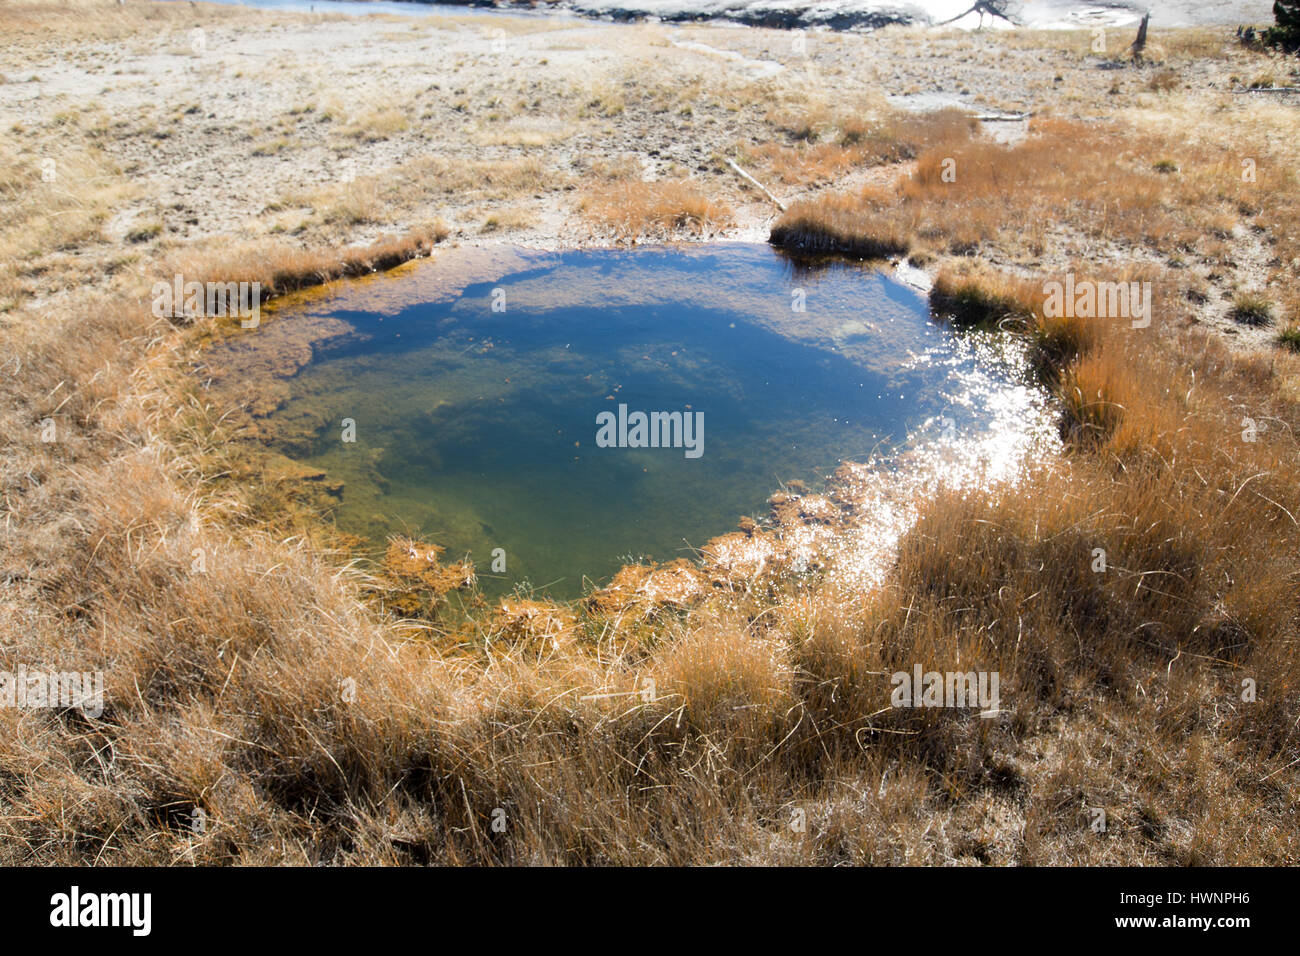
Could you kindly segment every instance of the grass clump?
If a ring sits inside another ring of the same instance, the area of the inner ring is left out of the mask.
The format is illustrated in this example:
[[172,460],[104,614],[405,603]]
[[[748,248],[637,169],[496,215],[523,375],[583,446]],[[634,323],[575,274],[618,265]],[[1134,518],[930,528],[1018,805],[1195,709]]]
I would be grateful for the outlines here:
[[126,241],[133,244],[143,243],[158,237],[163,231],[164,225],[160,219],[151,219],[134,225],[125,234]]
[[741,146],[742,156],[756,167],[759,180],[772,180],[792,185],[825,182],[854,168],[908,162],[925,150],[968,139],[979,125],[966,111],[951,108],[923,114],[898,113],[877,107],[865,113],[846,109],[842,112],[821,108],[810,113],[769,112],[768,120],[786,140]]
[[1290,323],[1278,332],[1277,339],[1279,344],[1295,352],[1300,352],[1300,324],[1296,323]]
[[949,269],[940,271],[935,278],[930,294],[930,303],[932,311],[947,318],[958,328],[995,328],[1010,320],[1024,321],[1030,319],[1041,309],[1042,295],[1031,283],[1013,280],[983,271],[959,273]]
[[[1164,142],[1111,125],[1051,118],[1032,121],[1028,137],[1016,144],[999,143],[987,138],[950,140],[920,153],[911,169],[902,168],[892,185],[873,184],[856,190],[823,193],[790,209],[772,229],[777,236],[795,234],[810,244],[819,241],[842,248],[886,234],[963,256],[994,245],[1023,256],[1041,256],[1053,241],[1068,240],[1067,251],[1085,254],[1089,241],[1128,242],[1171,252],[1193,249],[1212,240],[1212,224],[1227,216],[1236,222],[1241,205],[1259,201],[1247,185],[1225,175],[1222,157],[1211,150],[1187,150],[1177,177],[1169,176]],[[1069,236],[1053,233],[1053,223],[1070,222]]]
[[857,196],[841,194],[795,204],[780,217],[769,232],[769,242],[790,251],[816,254],[825,253],[838,253],[870,259],[885,259],[906,254],[911,246],[910,234],[887,221],[878,220],[875,215],[876,208],[868,194],[864,193]]
[[410,120],[403,111],[395,107],[384,107],[370,110],[358,116],[343,129],[343,135],[366,144],[381,142],[407,130],[410,125]]
[[643,236],[668,237],[678,234],[702,235],[730,224],[733,220],[732,210],[725,204],[708,198],[687,180],[658,182],[616,182],[597,190],[585,199],[581,207],[586,218],[609,230],[619,239],[632,239]]
[[162,270],[163,274],[178,273],[201,282],[258,282],[266,296],[278,296],[340,278],[360,276],[389,269],[415,258],[428,255],[434,246],[449,236],[450,228],[444,223],[437,221],[426,226],[415,228],[398,237],[382,237],[368,246],[339,249],[306,249],[285,244],[247,243],[217,252],[188,251],[174,255]]
[[1235,297],[1229,314],[1232,319],[1239,323],[1252,326],[1261,326],[1270,324],[1274,317],[1273,307],[1270,301],[1261,295],[1250,293],[1243,293]]

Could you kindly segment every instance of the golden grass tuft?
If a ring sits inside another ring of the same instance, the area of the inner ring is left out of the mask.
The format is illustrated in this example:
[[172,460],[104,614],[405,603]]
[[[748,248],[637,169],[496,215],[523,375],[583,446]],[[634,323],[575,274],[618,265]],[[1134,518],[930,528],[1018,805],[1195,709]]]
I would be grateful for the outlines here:
[[220,252],[191,251],[174,254],[164,266],[161,275],[179,273],[189,281],[212,282],[260,282],[265,297],[277,296],[339,278],[359,276],[388,269],[415,258],[428,255],[433,246],[447,237],[450,229],[443,223],[413,229],[403,236],[382,238],[368,246],[339,249],[306,249],[288,244],[246,243]]
[[[921,153],[912,172],[901,176],[894,190],[871,186],[856,192],[824,194],[791,208],[772,229],[777,241],[802,241],[807,246],[851,247],[855,241],[871,246],[887,242],[890,248],[907,241],[965,255],[991,243],[1039,256],[1046,250],[1053,223],[1069,221],[1079,233],[1074,246],[1082,250],[1082,238],[1111,242],[1121,241],[1175,252],[1197,247],[1218,214],[1260,202],[1262,192],[1228,168],[1219,152],[1202,147],[1183,151],[1182,177],[1169,177],[1154,168],[1164,144],[1114,126],[1047,119],[1033,121],[1028,138],[1012,146],[985,139],[953,141]],[[1271,190],[1291,187],[1290,174],[1269,184]]]
[[865,190],[857,196],[841,195],[823,197],[792,205],[771,229],[768,239],[771,243],[791,251],[813,253],[837,253],[870,258],[887,258],[903,254],[910,248],[911,232],[896,222],[880,220],[876,214],[881,207],[876,205],[875,192]]
[[732,212],[726,204],[708,198],[689,182],[683,180],[660,182],[618,182],[596,190],[584,200],[581,208],[584,216],[619,239],[634,239],[640,237],[669,237],[682,234],[700,236],[719,230],[732,222]]
[[742,154],[749,163],[757,167],[759,180],[804,185],[826,182],[857,167],[897,164],[915,159],[920,152],[969,139],[979,123],[966,111],[950,108],[923,114],[902,113],[877,106],[859,111],[823,108],[811,111],[792,112],[784,110],[770,112],[767,120],[788,142],[777,141],[742,147]]

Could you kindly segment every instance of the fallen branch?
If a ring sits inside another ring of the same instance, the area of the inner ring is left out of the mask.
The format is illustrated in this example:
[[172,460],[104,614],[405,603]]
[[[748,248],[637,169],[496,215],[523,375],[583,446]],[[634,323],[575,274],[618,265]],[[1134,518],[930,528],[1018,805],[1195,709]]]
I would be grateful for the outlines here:
[[729,158],[725,161],[734,171],[757,188],[767,196],[782,212],[786,212],[786,205],[774,195],[751,175],[745,171]]

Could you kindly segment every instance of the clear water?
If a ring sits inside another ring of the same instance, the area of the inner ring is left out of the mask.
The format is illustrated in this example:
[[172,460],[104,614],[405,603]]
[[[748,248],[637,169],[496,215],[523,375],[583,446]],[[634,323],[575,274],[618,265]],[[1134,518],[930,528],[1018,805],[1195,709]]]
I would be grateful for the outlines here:
[[[768,495],[793,478],[814,487],[843,460],[865,461],[908,442],[968,439],[983,444],[1022,424],[1025,388],[1012,368],[991,359],[931,320],[924,295],[880,272],[847,263],[801,272],[766,245],[722,244],[696,247],[544,253],[521,250],[449,250],[396,274],[335,287],[309,302],[290,306],[219,349],[216,362],[247,376],[262,405],[264,438],[278,451],[346,483],[336,524],[381,544],[393,532],[423,536],[475,561],[485,591],[501,593],[524,583],[565,599],[612,575],[628,559],[689,557],[712,536],[734,530],[741,515],[763,515]],[[685,448],[597,447],[597,416],[622,404],[631,410],[703,413],[702,455],[688,458]],[[493,551],[504,548],[507,572],[491,573]],[[355,442],[343,441],[343,419],[355,421]]]

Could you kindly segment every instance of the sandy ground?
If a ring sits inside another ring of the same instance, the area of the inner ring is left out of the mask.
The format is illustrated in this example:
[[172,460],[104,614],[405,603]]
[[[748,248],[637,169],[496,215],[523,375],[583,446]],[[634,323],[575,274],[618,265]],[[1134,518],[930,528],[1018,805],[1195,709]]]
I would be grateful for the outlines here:
[[[55,34],[0,51],[0,117],[22,153],[35,160],[85,149],[102,157],[106,175],[122,185],[106,213],[99,241],[34,259],[18,276],[27,305],[41,307],[83,287],[145,277],[176,250],[275,237],[308,246],[363,244],[440,219],[450,226],[453,241],[561,248],[612,242],[611,232],[583,212],[590,195],[613,183],[679,180],[732,209],[732,225],[715,232],[721,238],[762,241],[779,210],[724,162],[734,157],[750,168],[746,151],[781,139],[782,117],[836,110],[872,117],[892,108],[925,110],[954,105],[979,113],[1095,117],[1169,109],[1147,92],[1148,71],[1109,71],[1089,32],[1007,33],[891,27],[863,34],[470,14],[351,16],[258,11],[227,6],[166,4],[169,14],[153,35],[128,32],[69,45]],[[875,166],[768,184],[786,204],[823,190],[892,180],[899,168]],[[1230,59],[1183,67],[1186,84],[1220,98],[1234,64]],[[1023,135],[1025,123],[987,123],[987,133],[1005,139]],[[1252,237],[1242,236],[1237,273],[1263,267],[1250,259]],[[1105,32],[1111,53],[1130,42],[1128,28]],[[1221,319],[1226,300],[1213,290],[1206,318]],[[1224,321],[1225,330],[1243,339],[1256,334]]]
[[[168,238],[188,239],[255,230],[271,204],[318,186],[337,185],[434,152],[456,162],[543,157],[565,193],[590,179],[583,174],[597,161],[635,160],[646,179],[697,173],[740,205],[741,235],[756,235],[776,211],[714,169],[711,156],[772,138],[764,118],[772,102],[819,100],[818,88],[831,79],[888,94],[896,105],[925,109],[955,103],[977,110],[1020,109],[1063,98],[1055,89],[1035,97],[1033,79],[1074,58],[1014,50],[993,51],[979,38],[948,36],[942,42],[959,56],[942,58],[937,51],[907,51],[915,35],[894,29],[863,37],[834,34],[803,36],[778,30],[594,24],[534,19],[275,16],[264,18],[232,12],[229,25],[205,27],[201,53],[186,30],[161,35],[156,46],[114,42],[82,50],[74,59],[56,42],[34,57],[9,55],[0,67],[11,81],[0,87],[0,110],[7,125],[40,126],[61,110],[92,112],[112,135],[95,137],[140,189],[140,201],[118,211],[107,238],[120,241],[136,219],[158,209]],[[531,203],[540,221],[516,238],[575,243],[591,237],[570,222],[565,202],[552,191],[545,202]],[[419,116],[405,130],[381,132],[372,142],[339,135],[340,127],[390,105]],[[451,195],[435,211],[466,229],[495,205]],[[370,238],[362,228],[351,239]]]

